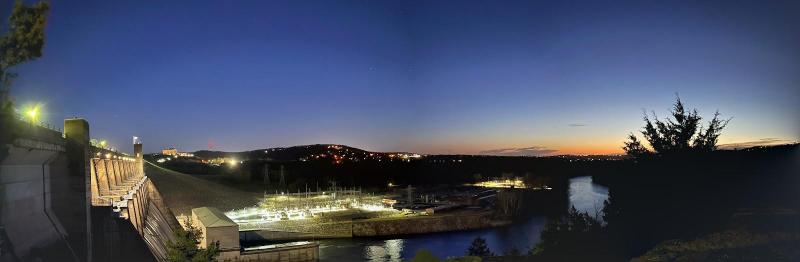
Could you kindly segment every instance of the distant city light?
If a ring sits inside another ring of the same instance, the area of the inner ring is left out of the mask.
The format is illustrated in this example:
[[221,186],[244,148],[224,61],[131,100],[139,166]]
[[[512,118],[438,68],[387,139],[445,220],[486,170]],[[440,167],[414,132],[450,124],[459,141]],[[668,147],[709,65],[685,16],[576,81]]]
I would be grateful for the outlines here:
[[475,186],[491,188],[526,188],[527,186],[519,177],[514,179],[499,179],[481,182],[475,184]]

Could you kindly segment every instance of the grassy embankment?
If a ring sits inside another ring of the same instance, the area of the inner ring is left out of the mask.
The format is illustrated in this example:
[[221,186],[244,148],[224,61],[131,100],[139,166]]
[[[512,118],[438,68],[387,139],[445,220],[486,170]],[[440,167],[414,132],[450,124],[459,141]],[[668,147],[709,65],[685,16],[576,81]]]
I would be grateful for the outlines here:
[[154,165],[150,163],[145,163],[145,170],[146,173],[157,187],[164,199],[168,207],[177,215],[190,215],[192,208],[207,206],[217,208],[223,211],[248,207],[255,206],[259,200],[263,195],[262,194],[243,191],[229,186],[166,169]]

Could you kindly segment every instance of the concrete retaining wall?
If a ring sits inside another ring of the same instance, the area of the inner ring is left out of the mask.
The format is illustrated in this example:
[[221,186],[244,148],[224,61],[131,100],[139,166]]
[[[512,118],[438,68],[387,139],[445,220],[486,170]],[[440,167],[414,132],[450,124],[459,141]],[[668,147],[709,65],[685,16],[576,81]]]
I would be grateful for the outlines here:
[[72,201],[81,201],[80,196],[75,197],[67,170],[67,161],[63,152],[43,150],[12,146],[9,150],[9,156],[0,163],[0,237],[5,242],[14,245],[2,246],[2,256],[14,256],[21,260],[52,259],[61,256],[64,261],[84,261],[87,255],[86,246],[86,217],[74,208],[70,210]]
[[280,229],[264,230],[249,230],[240,232],[240,238],[243,242],[280,241],[331,238],[367,237],[418,234],[465,230],[484,228],[496,226],[491,219],[491,212],[462,212],[460,213],[400,218],[354,220],[348,221],[312,224],[303,222],[291,223],[293,221],[283,221]]
[[268,251],[247,251],[241,252],[235,261],[240,262],[258,261],[261,262],[298,262],[317,261],[319,258],[319,244],[314,243],[304,245],[269,249]]
[[353,226],[352,233],[354,237],[363,237],[384,236],[428,233],[467,230],[473,229],[484,228],[492,226],[489,213],[476,213],[474,214],[444,215],[428,216],[423,216],[399,219],[378,219],[358,221],[353,221]]

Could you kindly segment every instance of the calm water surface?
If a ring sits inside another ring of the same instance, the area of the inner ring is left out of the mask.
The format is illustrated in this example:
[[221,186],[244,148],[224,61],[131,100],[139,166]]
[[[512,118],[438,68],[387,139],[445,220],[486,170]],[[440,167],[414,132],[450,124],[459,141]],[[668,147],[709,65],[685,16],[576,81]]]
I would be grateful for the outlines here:
[[[527,252],[528,248],[538,243],[540,233],[543,229],[546,221],[544,217],[534,217],[508,226],[478,230],[406,236],[389,238],[364,238],[320,240],[320,261],[400,261],[410,259],[420,249],[426,249],[441,258],[463,256],[474,238],[479,236],[487,240],[490,249],[496,253],[502,253],[513,246],[523,252]],[[592,183],[591,176],[574,178],[570,180],[569,196],[571,204],[581,211],[593,213],[597,210],[601,210],[603,202],[608,198],[608,189]]]
[[591,176],[583,176],[570,179],[569,188],[569,203],[581,212],[586,212],[591,215],[600,214],[604,205],[604,201],[608,199],[609,191],[606,187],[593,183]]

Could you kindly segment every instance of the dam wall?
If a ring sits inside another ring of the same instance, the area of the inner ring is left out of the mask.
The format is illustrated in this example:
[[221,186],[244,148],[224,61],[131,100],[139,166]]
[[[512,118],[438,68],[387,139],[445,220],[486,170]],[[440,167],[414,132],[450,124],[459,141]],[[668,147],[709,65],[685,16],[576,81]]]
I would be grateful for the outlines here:
[[143,173],[142,143],[134,143],[134,156],[98,147],[90,143],[89,123],[82,119],[65,119],[63,132],[15,119],[9,127],[3,127],[5,131],[13,129],[14,136],[1,147],[6,152],[0,152],[0,261],[151,261],[164,260],[166,253],[165,247],[178,223],[163,201],[158,191]]
[[36,260],[53,261],[91,261],[91,222],[86,181],[73,167],[73,163],[68,154],[71,145],[62,132],[15,120],[13,127],[3,127],[4,131],[16,128],[20,136],[5,145],[5,158],[0,159],[0,244],[0,261]]

